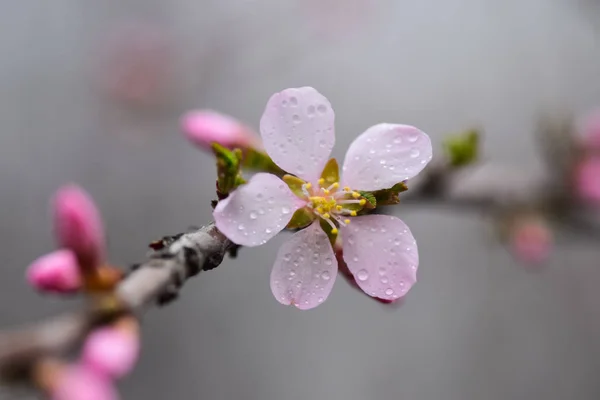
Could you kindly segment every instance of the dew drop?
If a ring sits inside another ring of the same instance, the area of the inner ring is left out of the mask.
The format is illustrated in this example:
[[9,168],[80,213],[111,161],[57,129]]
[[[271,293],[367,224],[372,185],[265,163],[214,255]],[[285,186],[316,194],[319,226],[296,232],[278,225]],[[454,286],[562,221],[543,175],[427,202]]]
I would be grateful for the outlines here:
[[290,270],[289,276],[290,275],[291,276],[295,276],[296,274],[295,270]]
[[244,206],[242,205],[239,206],[239,211],[244,211]]
[[257,199],[259,200],[263,199],[264,195],[262,193],[258,193],[256,196]]
[[388,279],[386,276],[382,276],[380,280],[382,281],[380,282],[384,284],[388,283],[389,280]]
[[397,237],[394,241],[394,244],[397,246],[399,246],[401,243],[400,239],[398,238]]
[[242,224],[239,224],[238,226],[238,230],[243,231],[245,228],[246,227]]
[[391,288],[389,288],[385,290],[385,294],[389,296],[393,295],[394,293],[393,289]]
[[381,161],[380,159],[380,164],[383,165],[387,164],[386,163],[386,160],[382,159]]
[[254,211],[252,211],[249,216],[250,216],[250,219],[257,219],[258,216],[256,212]]
[[412,158],[416,158],[420,155],[420,151],[416,148],[412,148],[410,151],[410,155]]
[[264,215],[265,214],[265,210],[263,208],[259,208],[258,212],[260,215]]
[[359,258],[355,256],[354,255],[353,260],[354,262],[358,262],[359,260]]
[[302,284],[301,280],[300,282],[299,280],[296,284],[297,289],[298,288],[301,288]]
[[317,111],[322,114],[325,114],[327,111],[327,106],[323,104],[321,104],[317,107]]
[[282,212],[285,216],[286,215],[290,213],[290,209],[289,208],[284,206],[283,208],[282,206]]
[[380,276],[381,276],[385,275],[386,271],[385,268],[382,267],[378,269],[380,270],[378,271]]
[[281,103],[283,107],[286,107],[288,105],[288,101],[284,99]]
[[350,245],[354,244],[355,243],[354,238],[354,236],[353,235],[349,235],[347,240]]
[[322,139],[322,140],[319,141],[319,145],[322,149],[323,148],[326,146],[326,141]]
[[272,229],[268,228],[266,228],[265,231],[265,233],[269,234],[272,233]]
[[309,117],[313,117],[315,113],[315,109],[314,105],[309,105],[307,108],[307,114]]
[[284,256],[284,260],[286,261],[290,261],[291,257],[291,253],[286,253]]
[[373,149],[370,149],[369,152],[369,154],[374,154],[377,152]]
[[402,138],[400,137],[396,137],[393,142],[395,143],[393,144],[401,144],[402,142]]
[[296,114],[295,113],[292,117],[292,118],[295,123],[299,123],[301,120],[300,116]]
[[327,265],[332,265],[332,259],[330,258],[326,258],[324,262],[326,266]]
[[290,105],[294,107],[298,105],[298,100],[297,98],[292,96],[289,100],[290,104]]
[[321,278],[326,281],[330,280],[331,276],[329,272],[328,271],[324,271],[321,275]]
[[368,272],[364,269],[362,269],[358,271],[357,276],[358,280],[362,281],[366,281],[367,280],[369,276]]
[[267,200],[268,204],[272,204],[274,203],[274,199],[275,198],[271,197]]
[[321,303],[325,300],[324,299],[323,297],[319,297],[318,300],[319,303]]

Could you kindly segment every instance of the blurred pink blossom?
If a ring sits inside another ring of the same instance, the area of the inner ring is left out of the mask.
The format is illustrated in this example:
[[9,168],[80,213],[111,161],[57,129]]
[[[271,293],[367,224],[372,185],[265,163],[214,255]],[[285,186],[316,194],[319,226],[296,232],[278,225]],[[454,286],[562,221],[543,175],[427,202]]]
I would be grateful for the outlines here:
[[529,264],[538,264],[546,261],[549,256],[553,246],[553,236],[551,230],[543,220],[535,218],[526,218],[514,223],[510,235],[510,245],[513,255],[522,262]]
[[95,204],[89,195],[80,187],[73,185],[67,185],[58,190],[53,200],[53,206],[55,230],[57,239],[60,245],[73,251],[77,257],[80,263],[84,262],[91,265],[81,265],[85,268],[97,266],[104,258],[104,230],[100,215]]
[[581,121],[580,129],[581,133],[581,142],[585,149],[592,152],[600,152],[600,110],[596,110],[586,115]]
[[578,198],[588,203],[595,205],[600,205],[600,157],[594,156],[587,156],[575,167],[574,188]]
[[112,381],[105,376],[83,366],[69,366],[66,370],[61,372],[55,384],[51,394],[52,400],[117,400],[119,396],[114,386]]
[[27,274],[27,279],[30,285],[39,290],[48,292],[67,293],[77,291],[81,285],[81,278],[78,264],[73,251],[62,249],[50,253],[39,258],[28,267]]
[[82,355],[82,362],[91,369],[99,373],[112,378],[120,378],[128,374],[133,368],[138,358],[140,349],[140,344],[137,335],[132,332],[110,326],[98,329],[89,336],[84,345]]
[[200,148],[207,149],[211,149],[212,143],[217,143],[225,147],[230,148],[238,147],[243,148],[261,148],[259,137],[253,131],[232,117],[209,110],[198,110],[186,113],[181,120],[181,129],[189,140]]

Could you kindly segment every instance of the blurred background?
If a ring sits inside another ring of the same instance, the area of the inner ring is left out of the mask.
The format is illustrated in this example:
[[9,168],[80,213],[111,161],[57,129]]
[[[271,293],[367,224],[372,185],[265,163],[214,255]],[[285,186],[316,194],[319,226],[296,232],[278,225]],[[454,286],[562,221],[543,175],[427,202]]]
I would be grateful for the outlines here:
[[[329,98],[336,112],[337,145],[333,154],[341,159],[349,143],[366,128],[381,121],[414,124],[430,134],[437,150],[445,134],[475,125],[485,127],[484,151],[486,158],[532,170],[542,168],[531,133],[539,112],[550,106],[581,113],[600,104],[600,3],[590,0],[387,0],[236,0],[5,1],[0,16],[0,246],[4,258],[0,283],[0,327],[6,327],[38,319],[75,306],[74,302],[38,296],[23,281],[26,265],[53,246],[47,199],[63,183],[78,182],[96,198],[106,220],[112,261],[126,265],[142,259],[151,240],[211,221],[214,176],[213,158],[191,147],[178,130],[179,115],[192,108],[209,108],[233,115],[256,128],[269,95],[284,88],[312,85]],[[410,225],[420,247],[419,281],[400,307],[387,307],[367,299],[339,277],[327,303],[307,313],[284,307],[272,298],[268,283],[271,267],[284,233],[260,249],[243,249],[240,257],[189,282],[177,303],[149,313],[144,321],[143,356],[134,374],[121,383],[123,399],[321,399],[325,400],[404,399],[416,400],[525,399],[599,399],[600,356],[600,249],[595,241],[562,233],[550,263],[534,271],[519,266],[489,233],[479,214],[414,205],[392,209]]]

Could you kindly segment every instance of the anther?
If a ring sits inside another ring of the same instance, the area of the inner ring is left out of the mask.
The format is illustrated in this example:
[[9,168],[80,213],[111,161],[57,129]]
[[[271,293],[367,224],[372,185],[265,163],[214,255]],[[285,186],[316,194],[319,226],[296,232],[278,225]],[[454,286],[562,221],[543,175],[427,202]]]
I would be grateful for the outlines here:
[[359,205],[364,206],[366,204],[366,200],[365,199],[362,199],[359,201]]
[[325,213],[321,216],[325,219],[329,219],[331,217],[329,213]]
[[346,186],[343,188],[344,191],[349,192],[351,191],[350,187]]
[[351,220],[349,219],[345,219],[344,222],[346,224],[350,224]]
[[323,185],[325,183],[325,179],[324,178],[320,178],[318,181],[319,185]]
[[350,215],[354,217],[355,216],[357,216],[357,212],[356,211],[352,211],[351,210]]
[[331,231],[332,234],[336,234],[338,233],[338,229],[337,228],[333,228]]
[[352,195],[352,197],[356,198],[354,199],[361,197],[360,193],[356,192],[353,192]]
[[304,185],[306,189],[310,189],[312,188],[312,184],[310,182],[308,183],[307,183]]
[[338,205],[337,204],[336,209],[337,212],[341,212],[343,209],[344,208],[340,205]]

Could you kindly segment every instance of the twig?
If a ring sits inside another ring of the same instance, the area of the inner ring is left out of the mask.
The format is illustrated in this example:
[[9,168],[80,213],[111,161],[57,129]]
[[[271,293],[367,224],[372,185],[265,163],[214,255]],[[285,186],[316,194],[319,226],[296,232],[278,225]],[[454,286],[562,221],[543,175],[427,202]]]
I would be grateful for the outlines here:
[[[155,304],[163,304],[175,298],[183,283],[189,278],[219,265],[228,251],[235,249],[236,245],[229,240],[212,223],[195,231],[163,239],[163,247],[150,253],[147,261],[139,265],[121,282],[116,291],[116,299],[119,303],[118,311],[125,311],[140,314],[149,306]],[[100,304],[84,310],[60,316],[22,328],[0,333],[0,377],[11,380],[27,378],[30,371],[37,361],[44,357],[51,355],[64,354],[75,349],[95,326],[117,315],[114,307],[104,307]]]

